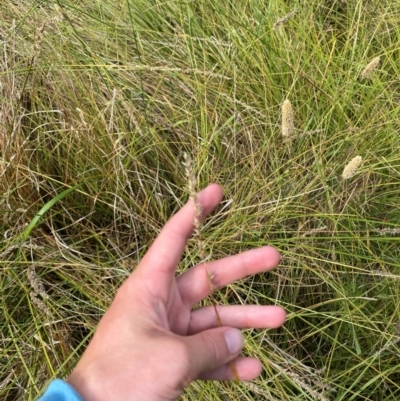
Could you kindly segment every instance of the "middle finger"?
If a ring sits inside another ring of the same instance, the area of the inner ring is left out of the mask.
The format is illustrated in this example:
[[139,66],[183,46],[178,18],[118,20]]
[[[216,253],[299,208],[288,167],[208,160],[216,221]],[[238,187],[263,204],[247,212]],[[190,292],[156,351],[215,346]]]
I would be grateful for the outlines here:
[[177,283],[181,298],[189,307],[192,307],[210,294],[210,287],[208,275],[211,278],[212,290],[218,289],[244,277],[269,270],[277,266],[280,260],[280,256],[277,250],[270,246],[260,248],[251,250],[232,256],[218,260],[204,263],[195,266],[177,278]]
[[[285,321],[286,317],[286,313],[284,309],[278,306],[240,305],[230,305],[228,306],[217,306],[217,310],[222,326],[228,326],[240,329],[253,328],[276,328],[281,326]],[[217,317],[213,306],[207,306],[192,311],[191,315],[190,324],[188,330],[188,335],[192,335],[210,329],[218,327]]]

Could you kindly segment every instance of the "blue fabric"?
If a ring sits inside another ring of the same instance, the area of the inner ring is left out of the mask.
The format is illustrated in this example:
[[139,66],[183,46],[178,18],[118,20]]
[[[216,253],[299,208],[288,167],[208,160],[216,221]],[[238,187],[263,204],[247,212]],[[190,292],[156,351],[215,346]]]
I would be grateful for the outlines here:
[[45,392],[37,401],[84,401],[73,388],[69,384],[64,381],[60,379],[54,379],[47,388]]

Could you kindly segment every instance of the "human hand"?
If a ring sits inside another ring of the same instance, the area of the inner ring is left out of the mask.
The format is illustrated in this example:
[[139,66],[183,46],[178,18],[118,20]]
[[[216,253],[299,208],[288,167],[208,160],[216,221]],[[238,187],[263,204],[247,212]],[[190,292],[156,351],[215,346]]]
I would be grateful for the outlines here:
[[[230,380],[234,377],[228,362],[234,360],[239,380],[251,380],[261,374],[261,364],[257,359],[238,357],[244,343],[239,328],[275,328],[283,324],[286,315],[283,309],[277,306],[217,306],[223,327],[218,327],[213,307],[192,308],[210,294],[207,270],[211,275],[214,288],[220,288],[243,277],[271,269],[279,263],[279,253],[272,247],[259,248],[219,260],[197,265],[185,273],[176,277],[175,272],[186,243],[192,233],[195,210],[192,199],[174,216],[167,223],[135,270],[119,289],[113,302],[101,320],[94,336],[81,359],[67,380],[86,401],[124,400],[147,401],[169,401],[176,400],[188,384],[195,379]],[[222,200],[222,189],[213,183],[197,195],[205,218]]]

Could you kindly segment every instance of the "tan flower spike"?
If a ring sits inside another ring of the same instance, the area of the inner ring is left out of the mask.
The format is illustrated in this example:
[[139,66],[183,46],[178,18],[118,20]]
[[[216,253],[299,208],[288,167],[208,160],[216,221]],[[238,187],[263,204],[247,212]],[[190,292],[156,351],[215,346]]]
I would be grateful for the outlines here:
[[291,103],[287,98],[283,103],[282,106],[282,135],[285,137],[289,138],[293,137],[294,133],[294,120],[293,109]]
[[344,169],[342,174],[342,178],[345,180],[350,178],[353,177],[356,171],[360,165],[362,161],[362,157],[360,156],[356,156],[348,163]]
[[375,57],[365,68],[361,73],[360,75],[361,79],[364,79],[368,77],[372,72],[380,63],[380,57],[378,56],[379,57]]

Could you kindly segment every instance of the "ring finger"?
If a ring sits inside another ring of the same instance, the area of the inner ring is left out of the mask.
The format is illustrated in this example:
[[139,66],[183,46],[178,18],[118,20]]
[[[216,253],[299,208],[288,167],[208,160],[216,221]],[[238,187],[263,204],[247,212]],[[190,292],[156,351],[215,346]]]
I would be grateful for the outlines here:
[[[216,306],[222,326],[228,326],[240,329],[251,328],[275,328],[279,327],[284,323],[286,316],[284,309],[278,306],[239,305],[233,305],[229,306]],[[189,336],[202,331],[218,327],[217,317],[213,306],[207,306],[192,311],[188,332]]]

